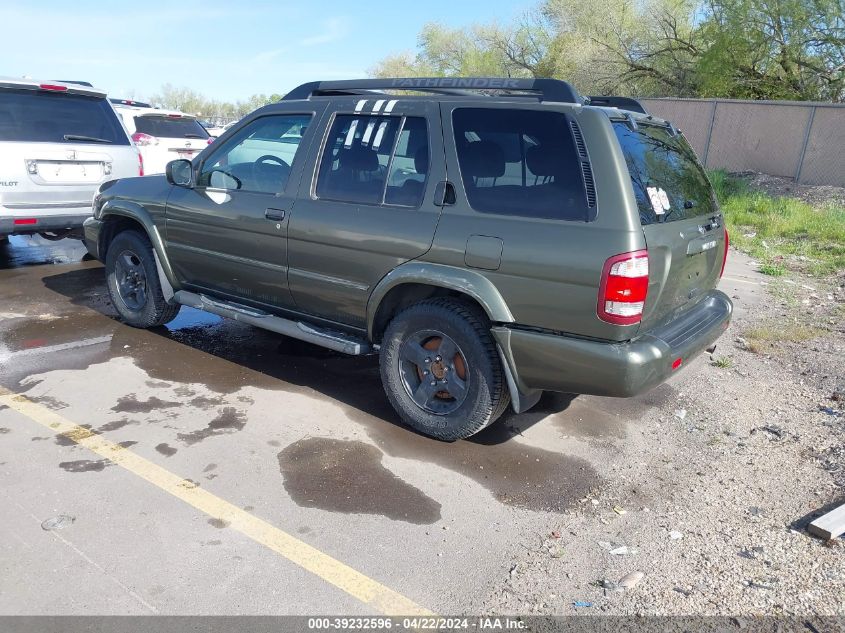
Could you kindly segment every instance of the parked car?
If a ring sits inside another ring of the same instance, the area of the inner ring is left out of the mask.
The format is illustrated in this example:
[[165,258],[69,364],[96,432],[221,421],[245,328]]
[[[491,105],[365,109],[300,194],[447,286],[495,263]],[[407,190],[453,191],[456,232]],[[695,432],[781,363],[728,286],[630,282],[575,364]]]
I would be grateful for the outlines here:
[[164,173],[166,164],[170,161],[179,158],[191,159],[214,140],[193,115],[181,112],[148,107],[148,105],[127,104],[117,99],[114,106],[133,141],[140,150],[143,159],[145,175]]
[[137,328],[167,324],[185,304],[349,354],[379,353],[381,377],[389,401],[407,425],[445,441],[470,436],[494,421],[511,404],[518,414],[534,405],[544,390],[629,397],[660,384],[716,340],[731,320],[732,303],[716,286],[724,268],[729,239],[708,178],[687,141],[672,124],[652,116],[635,100],[609,97],[581,98],[570,84],[550,79],[364,79],[305,84],[281,101],[255,111],[195,159],[170,162],[165,177],[121,180],[103,185],[95,201],[95,216],[84,225],[89,252],[104,262],[110,297],[124,321]]
[[69,236],[81,237],[82,222],[91,214],[91,201],[98,186],[106,180],[140,175],[139,155],[119,121],[104,92],[79,82],[0,78],[0,240],[11,234],[40,234],[53,239]]
[[225,131],[223,126],[220,126],[208,121],[204,120],[199,120],[199,122],[212,138],[216,138],[222,134]]

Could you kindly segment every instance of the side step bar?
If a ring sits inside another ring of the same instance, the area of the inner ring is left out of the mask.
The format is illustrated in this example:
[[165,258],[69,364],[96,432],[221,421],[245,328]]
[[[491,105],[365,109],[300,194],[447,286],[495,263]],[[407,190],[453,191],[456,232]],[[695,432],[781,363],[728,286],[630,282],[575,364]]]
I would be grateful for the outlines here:
[[373,348],[365,341],[341,332],[327,330],[301,322],[286,319],[242,305],[210,298],[206,296],[179,289],[172,298],[179,304],[212,313],[227,318],[235,320],[336,351],[351,355],[359,355],[371,352]]

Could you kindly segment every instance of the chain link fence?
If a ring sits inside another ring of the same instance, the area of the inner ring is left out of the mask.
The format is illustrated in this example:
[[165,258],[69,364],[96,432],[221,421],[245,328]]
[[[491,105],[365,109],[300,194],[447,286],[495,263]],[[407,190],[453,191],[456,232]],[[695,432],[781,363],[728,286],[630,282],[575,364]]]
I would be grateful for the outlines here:
[[772,175],[792,178],[803,184],[845,186],[845,104],[801,102],[685,99],[673,98],[653,99],[639,99],[653,115],[670,120],[682,130],[707,168],[734,171],[751,170]]

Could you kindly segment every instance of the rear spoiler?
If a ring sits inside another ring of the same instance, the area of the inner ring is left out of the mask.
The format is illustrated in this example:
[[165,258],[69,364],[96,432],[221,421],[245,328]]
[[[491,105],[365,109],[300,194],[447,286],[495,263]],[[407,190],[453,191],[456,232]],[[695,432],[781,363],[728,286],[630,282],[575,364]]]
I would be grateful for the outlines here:
[[39,90],[51,92],[61,92],[102,98],[106,98],[106,92],[82,83],[68,82],[53,80],[39,82],[32,80],[22,80],[5,78],[0,80],[0,88],[27,90]]
[[153,107],[151,104],[134,100],[129,99],[125,99],[109,98],[109,100],[112,104],[119,105],[124,105],[136,107],[149,108]]
[[631,111],[641,113],[646,115],[650,114],[646,108],[637,100],[629,97],[607,96],[590,96],[585,98],[585,105],[599,106],[604,107],[613,107],[618,109]]

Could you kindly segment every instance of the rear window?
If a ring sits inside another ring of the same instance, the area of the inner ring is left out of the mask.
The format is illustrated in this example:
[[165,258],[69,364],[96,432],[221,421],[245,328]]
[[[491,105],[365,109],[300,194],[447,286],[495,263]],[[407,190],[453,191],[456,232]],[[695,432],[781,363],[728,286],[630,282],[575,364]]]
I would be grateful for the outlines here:
[[613,122],[614,130],[622,148],[631,178],[642,224],[677,221],[708,214],[715,214],[718,210],[711,186],[692,148],[681,134],[673,135],[667,127],[640,124],[635,131],[625,122]]
[[588,205],[583,179],[581,163],[569,121],[563,113],[540,110],[462,108],[454,110],[453,125],[462,180],[470,206],[477,211],[485,213],[563,220],[589,220]]
[[129,145],[129,141],[107,99],[64,93],[48,92],[36,90],[0,90],[0,141],[67,143],[93,143],[119,145]]
[[161,116],[134,116],[136,132],[142,133],[157,137],[170,138],[208,138],[209,134],[196,119]]

